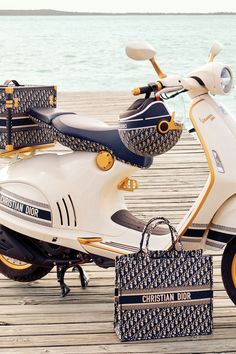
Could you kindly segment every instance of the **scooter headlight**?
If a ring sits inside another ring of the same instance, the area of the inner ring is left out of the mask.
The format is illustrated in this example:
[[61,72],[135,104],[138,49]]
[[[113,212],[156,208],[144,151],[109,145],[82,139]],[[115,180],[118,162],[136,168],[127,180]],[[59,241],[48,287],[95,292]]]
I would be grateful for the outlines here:
[[209,62],[195,71],[189,74],[190,77],[195,77],[200,78],[206,88],[213,95],[226,95],[230,92],[233,87],[233,76],[231,68],[223,63],[215,62]]
[[232,75],[230,71],[227,67],[224,67],[221,72],[220,78],[221,80],[221,85],[222,89],[225,94],[229,93],[231,89],[233,84],[233,80]]

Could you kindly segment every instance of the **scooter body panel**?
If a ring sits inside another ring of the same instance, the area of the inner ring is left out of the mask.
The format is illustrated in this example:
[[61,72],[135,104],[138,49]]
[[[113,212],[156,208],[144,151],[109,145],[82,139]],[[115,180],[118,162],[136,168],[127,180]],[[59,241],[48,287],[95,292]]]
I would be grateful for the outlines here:
[[[136,231],[122,226],[112,221],[111,216],[119,210],[126,209],[124,198],[124,191],[118,190],[117,186],[121,180],[134,174],[138,168],[116,161],[110,171],[101,171],[96,164],[96,154],[84,152],[74,152],[62,154],[43,154],[5,166],[0,173],[1,192],[0,199],[0,207],[2,211],[0,218],[0,223],[25,235],[62,246],[87,252],[87,246],[81,246],[79,239],[84,238],[101,237],[105,244],[100,246],[99,250],[93,247],[93,251],[104,256],[114,258],[114,254],[122,253],[121,245],[127,244],[136,249],[139,245],[141,235]],[[170,243],[170,236],[156,236],[151,243],[151,247],[161,249],[165,248]],[[117,239],[115,248],[106,245]],[[47,213],[47,221],[40,218],[43,213]]]

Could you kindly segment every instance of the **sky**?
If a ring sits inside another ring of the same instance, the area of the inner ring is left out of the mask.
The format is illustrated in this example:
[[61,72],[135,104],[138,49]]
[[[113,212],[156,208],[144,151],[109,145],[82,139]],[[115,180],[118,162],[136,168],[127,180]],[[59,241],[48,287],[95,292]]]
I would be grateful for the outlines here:
[[0,9],[51,9],[67,11],[90,12],[168,12],[236,12],[236,0],[199,0],[195,1],[189,0],[170,0],[166,1],[154,0],[145,1],[141,0],[87,0],[68,0],[64,1],[56,0],[42,0],[38,1],[26,0],[12,0],[10,1],[0,0]]

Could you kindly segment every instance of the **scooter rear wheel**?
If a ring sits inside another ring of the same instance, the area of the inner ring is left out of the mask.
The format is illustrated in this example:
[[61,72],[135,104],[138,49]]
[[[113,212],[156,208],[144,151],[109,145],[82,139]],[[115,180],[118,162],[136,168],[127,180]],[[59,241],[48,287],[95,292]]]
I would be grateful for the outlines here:
[[226,245],[222,258],[221,269],[223,282],[228,295],[235,305],[236,305],[236,237],[235,237]]
[[34,281],[40,279],[45,276],[50,272],[53,267],[42,267],[28,263],[23,262],[16,259],[5,256],[4,255],[0,255],[0,271],[3,275],[12,280],[20,282],[27,282]]

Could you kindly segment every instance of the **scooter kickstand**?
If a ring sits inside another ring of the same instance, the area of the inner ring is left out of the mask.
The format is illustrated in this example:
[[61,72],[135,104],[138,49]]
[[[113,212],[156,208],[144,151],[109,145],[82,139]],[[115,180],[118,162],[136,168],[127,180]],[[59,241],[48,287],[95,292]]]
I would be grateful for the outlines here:
[[80,265],[75,265],[77,266],[74,266],[72,270],[73,272],[77,270],[79,272],[80,276],[81,285],[82,289],[86,289],[88,285],[89,281],[89,277],[88,276],[84,270]]
[[69,267],[66,265],[57,265],[57,280],[60,284],[61,292],[61,296],[64,297],[70,292],[70,289],[64,281],[65,274],[67,270]]

